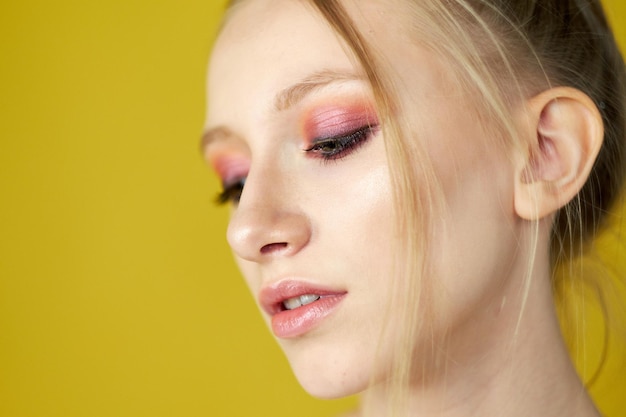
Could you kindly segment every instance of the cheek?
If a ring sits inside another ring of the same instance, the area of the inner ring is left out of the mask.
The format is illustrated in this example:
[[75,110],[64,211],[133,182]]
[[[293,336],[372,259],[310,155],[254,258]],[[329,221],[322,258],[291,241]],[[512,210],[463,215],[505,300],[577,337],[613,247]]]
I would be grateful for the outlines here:
[[239,256],[234,255],[235,260],[241,274],[248,288],[252,294],[256,302],[262,283],[262,277],[261,277],[258,265],[252,262],[247,261],[238,257]]
[[[322,168],[323,174],[313,176],[316,180],[312,182],[316,185],[308,190],[306,203],[314,225],[320,247],[311,248],[316,252],[327,252],[328,259],[332,260],[340,254],[342,259],[338,264],[336,274],[354,279],[380,281],[379,276],[374,273],[385,269],[391,254],[384,251],[390,247],[394,228],[391,184],[385,151],[383,137],[379,136],[370,144],[345,159]],[[338,269],[350,265],[353,271]],[[358,279],[351,275],[358,275]]]
[[343,240],[368,246],[383,239],[389,240],[390,234],[390,226],[388,221],[391,217],[392,206],[391,187],[387,167],[379,166],[368,170],[357,176],[350,185],[339,185],[339,189],[335,193],[336,203],[332,206],[336,214],[328,219],[329,225],[338,232],[343,232]]
[[437,175],[440,179],[445,203],[441,215],[432,217],[441,219],[441,224],[436,225],[432,246],[437,255],[436,272],[436,284],[441,297],[438,309],[451,317],[469,316],[469,311],[477,311],[497,301],[499,291],[504,287],[503,282],[510,275],[517,248],[514,219],[513,194],[514,174],[502,150],[497,146],[490,146],[479,133],[462,137],[464,142],[455,147],[447,146],[447,158],[438,158],[436,164]]

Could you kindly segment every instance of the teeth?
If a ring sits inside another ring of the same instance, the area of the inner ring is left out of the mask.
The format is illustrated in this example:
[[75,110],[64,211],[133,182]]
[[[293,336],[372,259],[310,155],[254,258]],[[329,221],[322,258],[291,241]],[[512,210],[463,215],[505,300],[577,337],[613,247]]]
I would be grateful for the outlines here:
[[322,298],[318,295],[310,294],[306,294],[308,295],[304,295],[297,297],[291,298],[283,302],[284,308],[288,310],[292,310],[297,308],[314,302]]
[[300,301],[302,305],[306,305],[314,302],[320,299],[321,297],[318,295],[308,294],[310,295],[304,295],[300,297]]

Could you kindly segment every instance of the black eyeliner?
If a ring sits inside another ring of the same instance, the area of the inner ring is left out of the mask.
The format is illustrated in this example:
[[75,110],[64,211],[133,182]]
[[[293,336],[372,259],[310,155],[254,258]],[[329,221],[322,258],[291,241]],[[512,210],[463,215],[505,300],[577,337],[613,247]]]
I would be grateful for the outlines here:
[[[358,147],[365,143],[375,131],[377,126],[368,124],[343,135],[339,135],[331,137],[315,139],[312,145],[303,151],[318,154],[323,160],[333,160],[342,158],[346,156]],[[333,148],[324,150],[324,147],[331,147]]]
[[235,204],[238,203],[241,197],[241,194],[245,185],[245,177],[228,185],[224,184],[223,186],[223,190],[216,195],[215,199],[215,203],[219,205],[223,205],[231,202]]

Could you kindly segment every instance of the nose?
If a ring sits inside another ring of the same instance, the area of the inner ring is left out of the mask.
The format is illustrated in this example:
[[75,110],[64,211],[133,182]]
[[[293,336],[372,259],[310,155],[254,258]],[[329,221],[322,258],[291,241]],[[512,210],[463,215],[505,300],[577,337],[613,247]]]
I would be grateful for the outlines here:
[[311,227],[309,218],[295,203],[293,193],[280,184],[267,177],[259,176],[255,178],[249,175],[246,181],[245,188],[238,206],[233,212],[227,229],[227,239],[232,249],[237,256],[248,261],[259,263],[265,263],[277,257],[285,257],[292,256],[301,251],[308,243],[311,237]]

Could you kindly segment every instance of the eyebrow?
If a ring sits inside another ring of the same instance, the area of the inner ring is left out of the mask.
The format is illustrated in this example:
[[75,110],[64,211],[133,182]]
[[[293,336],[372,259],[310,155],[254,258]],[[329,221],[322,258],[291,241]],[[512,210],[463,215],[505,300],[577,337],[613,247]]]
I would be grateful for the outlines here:
[[274,101],[274,108],[280,112],[288,109],[296,104],[309,94],[314,91],[333,83],[338,82],[342,82],[358,80],[364,80],[365,76],[357,73],[346,71],[324,70],[313,73],[299,82],[281,91],[276,97]]
[[[280,112],[287,110],[303,100],[306,96],[315,91],[337,82],[358,81],[362,81],[367,78],[362,74],[348,71],[328,70],[324,70],[315,72],[293,85],[279,92],[274,99],[274,107],[275,111]],[[224,126],[217,126],[217,127],[209,129],[203,133],[200,143],[200,149],[204,150],[212,143],[234,136],[233,132]]]
[[205,152],[207,148],[210,144],[225,140],[226,139],[235,136],[233,132],[229,129],[224,126],[217,126],[217,127],[209,129],[203,133],[202,137],[201,137],[199,149],[201,153]]

